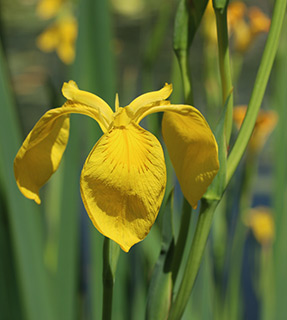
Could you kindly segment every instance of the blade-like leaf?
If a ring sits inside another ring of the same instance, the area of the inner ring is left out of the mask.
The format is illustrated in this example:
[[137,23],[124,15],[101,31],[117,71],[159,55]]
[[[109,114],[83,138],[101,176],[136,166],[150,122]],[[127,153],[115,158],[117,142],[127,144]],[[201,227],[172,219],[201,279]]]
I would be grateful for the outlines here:
[[153,320],[163,320],[167,318],[169,309],[170,308],[172,289],[172,278],[171,265],[173,253],[174,246],[173,229],[172,225],[173,197],[173,190],[172,190],[167,200],[166,205],[164,212],[163,222],[162,243],[159,257],[155,266],[152,277],[150,283],[148,294],[147,306],[146,313],[146,319]]
[[17,269],[17,274],[21,289],[23,303],[27,319],[32,320],[44,320],[57,319],[54,313],[55,309],[52,303],[47,275],[43,262],[43,249],[41,217],[38,209],[35,204],[29,200],[25,199],[18,189],[14,178],[13,167],[13,161],[21,142],[21,137],[10,86],[3,53],[0,45],[0,144],[1,167],[0,170],[1,181],[9,212],[9,223],[13,240],[13,247]]

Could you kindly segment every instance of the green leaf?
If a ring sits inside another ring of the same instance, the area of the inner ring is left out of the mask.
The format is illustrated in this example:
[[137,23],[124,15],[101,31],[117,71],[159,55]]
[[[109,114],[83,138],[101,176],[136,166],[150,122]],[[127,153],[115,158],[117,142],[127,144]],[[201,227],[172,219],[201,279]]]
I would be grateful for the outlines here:
[[15,257],[18,281],[21,288],[21,297],[26,314],[26,318],[30,320],[37,320],[41,319],[46,320],[57,319],[51,296],[47,273],[44,267],[43,258],[43,229],[41,223],[41,216],[39,212],[39,208],[30,200],[25,199],[16,186],[13,170],[13,162],[22,140],[15,110],[14,102],[6,68],[6,64],[0,43],[0,144],[0,153],[1,161],[0,174],[3,191],[7,204],[9,223],[11,230],[11,234],[13,241],[13,251]]
[[1,318],[5,319],[14,320],[23,320],[24,318],[23,310],[20,299],[20,293],[19,286],[15,277],[15,260],[13,254],[11,236],[8,223],[8,216],[9,212],[5,206],[5,201],[0,192],[0,262],[0,302]]
[[[287,221],[287,165],[286,158],[287,132],[286,128],[287,114],[287,110],[286,106],[287,100],[287,92],[286,88],[287,74],[287,22],[286,15],[282,33],[276,62],[274,70],[274,76],[272,79],[273,86],[272,103],[275,107],[278,114],[278,122],[275,134],[276,142],[275,147],[274,158],[275,162],[274,167],[275,174],[274,185],[274,214],[276,235],[273,249],[274,251],[274,271],[273,275],[274,279],[275,293],[274,299],[271,300],[272,305],[268,301],[268,305],[264,307],[262,319],[271,319],[284,319],[287,312],[286,296],[287,292],[287,275],[286,271],[287,265],[287,253],[286,249],[287,237],[286,229]],[[270,301],[270,288],[264,296],[263,302],[269,298]],[[270,311],[274,311],[270,318]],[[269,311],[266,307],[269,307]]]
[[61,200],[59,206],[60,213],[59,230],[59,239],[58,260],[56,279],[57,306],[61,320],[69,320],[76,319],[77,313],[77,300],[78,268],[79,246],[79,234],[80,230],[79,226],[80,218],[79,214],[80,210],[80,191],[79,176],[81,164],[80,150],[81,136],[81,131],[82,119],[78,118],[71,118],[71,125],[69,143],[65,153],[62,171],[62,181]]
[[210,200],[220,200],[224,192],[226,183],[226,172],[227,154],[225,134],[225,125],[226,113],[230,97],[232,93],[230,93],[225,103],[225,105],[218,124],[215,131],[215,136],[218,146],[218,155],[220,167],[218,172],[208,189],[204,195],[203,198]]

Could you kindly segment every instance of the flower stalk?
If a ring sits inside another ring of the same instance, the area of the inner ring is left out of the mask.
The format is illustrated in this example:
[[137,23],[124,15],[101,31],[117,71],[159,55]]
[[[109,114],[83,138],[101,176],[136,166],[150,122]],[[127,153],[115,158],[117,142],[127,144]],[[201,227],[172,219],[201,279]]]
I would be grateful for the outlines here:
[[201,202],[201,207],[196,229],[191,248],[185,268],[184,274],[175,301],[172,306],[168,320],[176,320],[181,318],[185,309],[187,303],[196,278],[200,265],[204,250],[207,240],[211,226],[214,212],[219,202],[220,201],[215,200],[211,200],[203,199]]
[[232,128],[233,99],[233,94],[232,92],[233,88],[232,83],[230,62],[229,45],[228,37],[227,14],[227,5],[223,10],[215,8],[216,21],[217,29],[218,45],[219,63],[220,73],[222,88],[222,94],[223,106],[227,103],[226,111],[225,124],[225,134],[226,140],[227,146],[230,139]]
[[287,0],[275,0],[274,9],[269,33],[258,72],[245,118],[234,146],[227,161],[227,173],[226,186],[227,186],[241,159],[251,136],[263,98],[277,50],[283,22],[285,14]]
[[103,250],[103,299],[102,320],[112,320],[112,311],[113,291],[115,280],[115,276],[120,249],[120,247],[113,241],[105,237],[104,241]]

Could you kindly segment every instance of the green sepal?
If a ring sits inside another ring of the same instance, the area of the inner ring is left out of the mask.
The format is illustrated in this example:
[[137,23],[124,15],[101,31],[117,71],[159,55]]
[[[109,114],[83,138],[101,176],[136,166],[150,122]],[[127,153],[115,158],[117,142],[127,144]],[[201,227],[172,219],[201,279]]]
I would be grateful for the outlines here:
[[178,7],[175,19],[174,33],[173,40],[173,47],[177,55],[182,51],[187,51],[189,48],[192,42],[208,2],[208,0],[199,0],[195,1],[187,0],[181,0]]
[[163,320],[167,318],[170,307],[172,294],[172,274],[171,269],[174,246],[174,238],[172,222],[173,216],[173,207],[174,189],[170,193],[166,202],[166,206],[164,212],[162,234],[162,241],[160,253],[158,259],[154,268],[148,291],[146,314],[146,320]]

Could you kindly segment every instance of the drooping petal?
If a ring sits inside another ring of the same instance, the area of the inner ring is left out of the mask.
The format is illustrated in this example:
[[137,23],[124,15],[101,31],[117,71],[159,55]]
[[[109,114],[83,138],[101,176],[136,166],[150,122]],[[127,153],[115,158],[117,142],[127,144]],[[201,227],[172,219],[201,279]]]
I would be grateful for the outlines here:
[[81,192],[83,201],[89,216],[96,228],[104,235],[118,243],[124,251],[128,252],[133,245],[146,237],[157,216],[164,195],[166,183],[166,171],[162,147],[156,138],[133,122],[126,126],[115,127],[103,136],[97,143],[87,159],[81,174]]
[[98,111],[102,116],[102,122],[104,122],[107,128],[112,121],[113,119],[113,111],[105,101],[99,97],[89,92],[84,91],[79,89],[77,85],[74,81],[69,81],[68,83],[64,83],[63,87],[62,88],[62,92],[65,98],[74,102],[74,103],[78,103],[83,104],[87,106],[92,107],[98,110]]
[[174,112],[165,112],[163,117],[162,126],[163,136],[173,165],[183,193],[185,197],[189,202],[193,208],[197,208],[197,203],[206,191],[216,174],[219,168],[218,153],[218,149],[217,144],[212,132],[204,118],[198,110],[189,106],[182,106],[182,115],[180,111],[181,106],[172,106]]
[[24,141],[15,158],[14,163],[14,171],[17,184],[20,190],[27,198],[32,199],[37,203],[40,204],[39,190],[48,180],[53,173],[57,170],[68,141],[69,133],[69,113],[78,113],[87,115],[100,122],[100,117],[96,109],[68,101],[60,108],[52,109],[45,113],[42,117],[36,124]]
[[125,108],[127,112],[133,120],[137,123],[139,123],[138,118],[148,109],[152,106],[156,104],[156,105],[165,104],[169,104],[169,101],[163,101],[166,100],[171,94],[173,89],[171,84],[165,84],[165,86],[161,89],[157,91],[151,92],[141,95],[134,100]]

